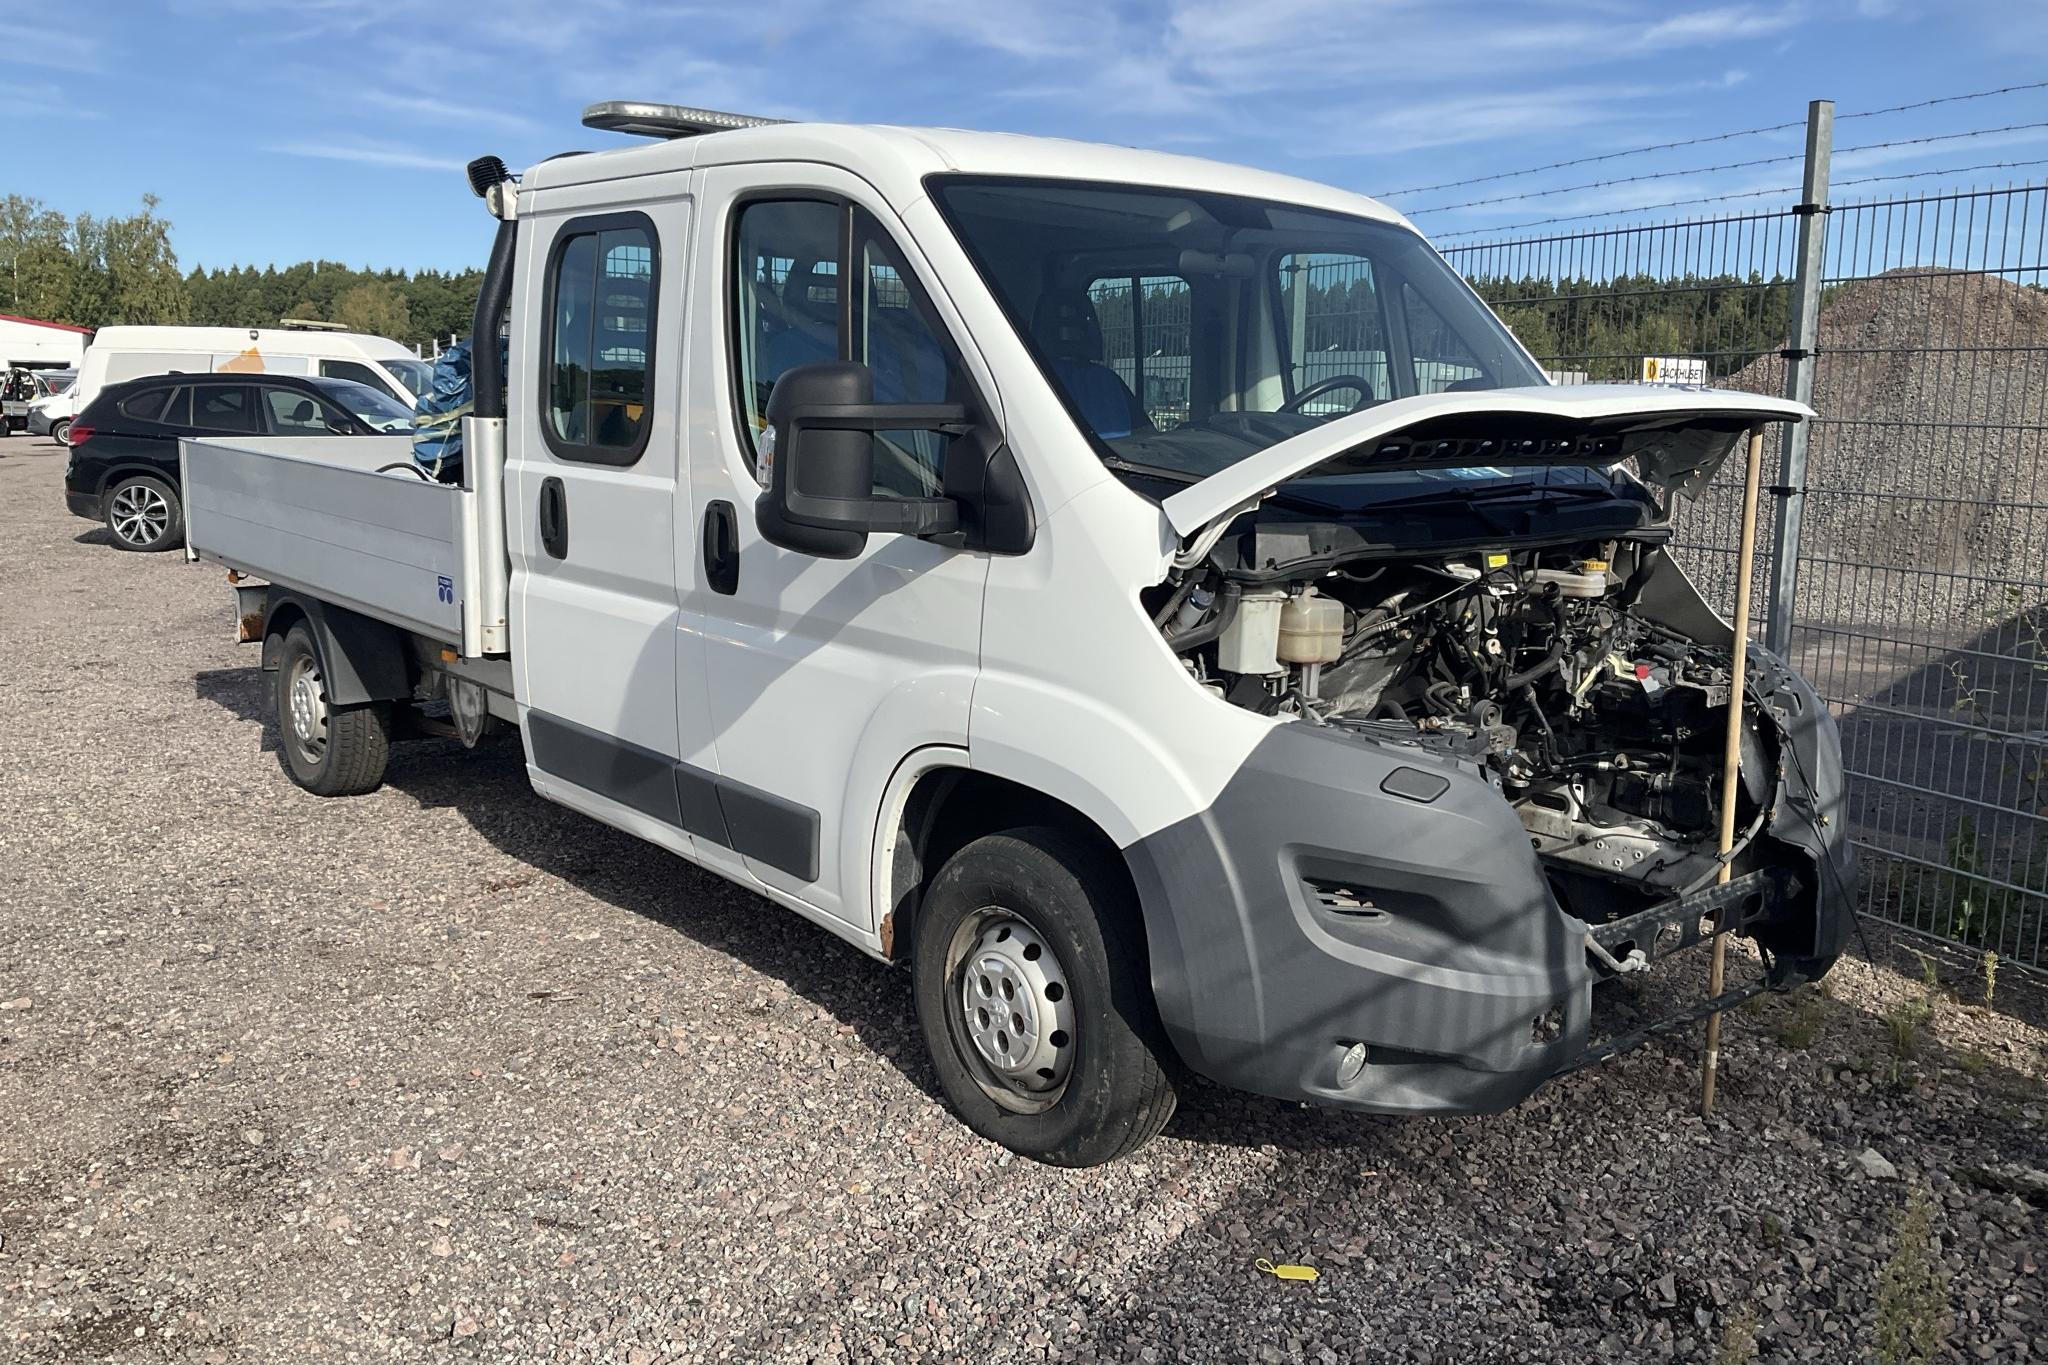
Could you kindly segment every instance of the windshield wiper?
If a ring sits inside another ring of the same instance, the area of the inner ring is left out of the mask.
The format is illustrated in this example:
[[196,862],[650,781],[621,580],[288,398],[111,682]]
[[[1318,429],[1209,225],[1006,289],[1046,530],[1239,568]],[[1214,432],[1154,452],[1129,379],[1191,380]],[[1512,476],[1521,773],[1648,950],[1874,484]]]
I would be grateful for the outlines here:
[[[1118,472],[1124,472],[1189,486],[1202,482],[1207,476],[1181,470],[1135,462],[1116,455],[1102,456],[1105,467]],[[1321,515],[1343,515],[1346,509],[1338,505],[1289,492],[1284,489],[1269,490],[1260,500],[1262,505],[1271,505]]]
[[1581,498],[1621,497],[1620,490],[1610,485],[1577,483],[1555,485],[1525,484],[1491,485],[1476,489],[1463,489],[1450,485],[1424,493],[1367,503],[1366,511],[1446,501],[1474,502],[1543,495],[1560,495]]
[[1192,474],[1186,471],[1132,461],[1113,454],[1106,454],[1101,457],[1104,466],[1114,471],[1131,473],[1186,485],[1192,485],[1201,481],[1204,476]]

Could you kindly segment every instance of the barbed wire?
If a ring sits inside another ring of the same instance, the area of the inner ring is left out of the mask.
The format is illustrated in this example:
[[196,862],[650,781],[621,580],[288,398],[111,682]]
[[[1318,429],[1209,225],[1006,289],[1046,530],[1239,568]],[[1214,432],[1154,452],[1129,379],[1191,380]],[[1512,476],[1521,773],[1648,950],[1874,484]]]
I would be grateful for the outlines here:
[[[1543,165],[1466,179],[1382,192],[1378,197],[1384,198],[1482,184],[1650,153],[1721,142],[1803,127],[1804,119],[1564,160]],[[1864,118],[2047,88],[2048,81],[2037,81],[1970,93],[1940,97],[1869,110],[1837,115],[1836,122]]]
[[2012,85],[1991,90],[1958,95],[1939,97],[1872,110],[1837,115],[1835,122],[1840,122],[1886,114],[1908,111],[2007,94],[2048,88],[2048,80]]
[[[1404,211],[1408,217],[1471,208],[1659,180],[1711,174],[1802,161],[1805,155],[1801,152],[1743,162],[1648,173],[1602,181],[1552,188]],[[1833,154],[1838,157],[1863,152],[1962,140],[2010,132],[2048,128],[2048,121],[2029,123],[1873,143],[1838,149]]]
[[[1432,241],[1514,231],[1526,228],[1651,212],[1656,210],[1796,193],[1798,186],[1781,186],[1624,208],[1550,217],[1545,219],[1432,234]],[[1984,163],[1965,166],[1855,178],[1831,182],[1831,190],[1854,186],[1943,176],[1990,170],[2020,169],[2048,165],[2048,158],[2030,160]]]

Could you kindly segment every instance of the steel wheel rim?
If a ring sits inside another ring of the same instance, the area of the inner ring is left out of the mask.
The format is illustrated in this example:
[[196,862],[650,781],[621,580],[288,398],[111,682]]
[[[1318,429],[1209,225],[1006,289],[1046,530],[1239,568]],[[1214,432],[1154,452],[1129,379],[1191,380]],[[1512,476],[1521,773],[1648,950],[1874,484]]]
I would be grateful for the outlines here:
[[946,1012],[957,1050],[980,1087],[997,1103],[1017,1113],[1040,1113],[1059,1102],[1071,1077],[1078,1042],[1071,990],[1064,966],[1044,936],[1024,917],[1004,907],[986,906],[963,920],[951,939],[947,953]]
[[307,765],[317,765],[324,755],[328,737],[328,709],[324,686],[317,660],[303,654],[292,661],[284,679],[285,701],[283,720],[287,741]]
[[145,483],[131,483],[117,490],[111,502],[109,521],[114,534],[126,544],[141,546],[153,544],[167,532],[171,515],[169,500],[153,486]]

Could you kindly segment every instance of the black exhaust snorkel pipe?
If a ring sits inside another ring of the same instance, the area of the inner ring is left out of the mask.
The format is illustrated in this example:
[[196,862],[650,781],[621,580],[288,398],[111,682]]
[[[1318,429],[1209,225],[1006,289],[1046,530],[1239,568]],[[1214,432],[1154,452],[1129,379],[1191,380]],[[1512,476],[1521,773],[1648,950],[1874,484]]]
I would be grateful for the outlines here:
[[506,414],[505,373],[498,341],[509,307],[513,275],[517,225],[507,209],[496,202],[492,193],[513,180],[501,159],[486,155],[468,163],[466,170],[472,190],[486,201],[500,220],[474,310],[471,343],[472,351],[473,415],[480,419],[503,418]]

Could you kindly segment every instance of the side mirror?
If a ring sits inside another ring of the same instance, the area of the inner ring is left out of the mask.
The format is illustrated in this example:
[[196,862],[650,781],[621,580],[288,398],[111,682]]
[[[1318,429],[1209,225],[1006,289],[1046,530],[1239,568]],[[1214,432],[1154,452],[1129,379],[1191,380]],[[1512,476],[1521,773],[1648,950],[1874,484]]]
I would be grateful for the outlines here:
[[959,505],[950,497],[908,498],[874,496],[874,432],[927,430],[959,435],[971,429],[966,408],[957,404],[878,404],[873,401],[873,375],[867,365],[832,360],[791,368],[776,381],[768,402],[758,458],[758,473],[764,489],[756,503],[757,526],[765,539],[780,547],[824,558],[852,558],[863,551],[870,532],[901,533],[920,537],[949,534],[960,529]]

